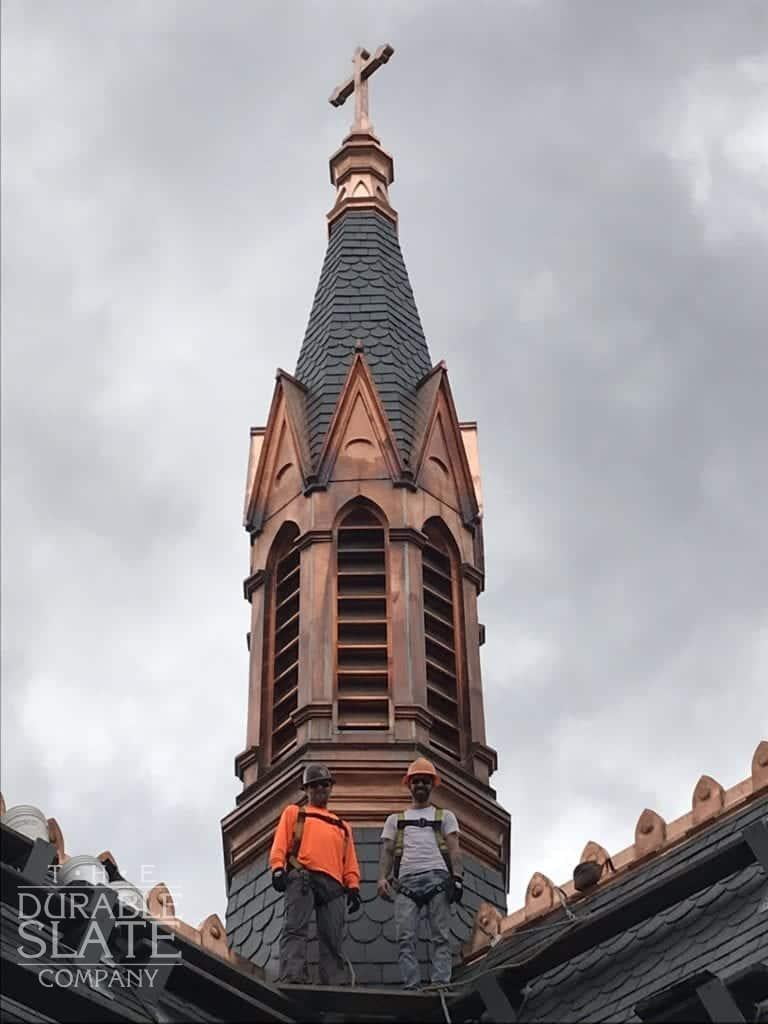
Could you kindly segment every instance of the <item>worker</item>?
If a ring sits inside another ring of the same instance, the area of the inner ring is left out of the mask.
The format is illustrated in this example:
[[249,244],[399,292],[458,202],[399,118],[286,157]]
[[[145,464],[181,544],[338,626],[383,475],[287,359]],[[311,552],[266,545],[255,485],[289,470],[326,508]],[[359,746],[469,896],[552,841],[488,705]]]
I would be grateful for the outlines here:
[[284,809],[277,827],[269,857],[274,890],[285,894],[285,918],[280,941],[280,980],[286,983],[306,984],[308,931],[313,908],[315,910],[319,945],[319,976],[321,985],[343,985],[347,980],[342,945],[344,918],[344,900],[351,914],[360,908],[360,872],[351,827],[327,808],[334,780],[326,765],[308,764],[303,772],[302,785],[308,797],[307,806],[292,804]]
[[385,900],[394,901],[396,932],[399,948],[399,964],[404,987],[410,991],[421,988],[421,976],[416,950],[419,917],[423,907],[427,908],[432,951],[430,975],[431,987],[441,989],[450,985],[452,955],[450,945],[451,903],[461,902],[463,896],[462,863],[457,818],[451,811],[435,807],[431,802],[432,791],[440,781],[434,765],[422,756],[411,763],[403,780],[411,795],[411,806],[401,813],[388,815],[383,829],[377,893]]

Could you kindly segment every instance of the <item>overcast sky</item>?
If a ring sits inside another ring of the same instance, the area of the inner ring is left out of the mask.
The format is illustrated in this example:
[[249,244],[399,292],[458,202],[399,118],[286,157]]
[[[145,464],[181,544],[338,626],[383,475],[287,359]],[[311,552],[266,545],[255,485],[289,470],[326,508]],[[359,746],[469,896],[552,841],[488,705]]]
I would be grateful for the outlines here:
[[689,809],[694,784],[705,771],[729,787],[749,775],[751,755],[768,728],[768,440],[768,5],[764,2],[350,2],[143,2],[9,0],[3,4],[3,792],[8,804],[33,803],[59,820],[71,855],[112,849],[125,875],[138,881],[142,863],[174,890],[180,915],[194,924],[226,906],[219,821],[234,804],[233,756],[244,747],[248,608],[241,595],[250,549],[240,524],[249,427],[265,423],[277,365],[294,370],[327,240],[324,216],[333,201],[326,161],[350,125],[352,110],[331,108],[326,97],[348,75],[354,46],[392,43],[396,56],[371,81],[371,115],[382,144],[394,155],[401,242],[434,363],[445,358],[461,419],[478,419],[486,514],[487,587],[480,608],[489,633],[483,663],[489,742],[499,751],[498,796],[513,816],[510,911],[519,906],[535,869],[563,883],[591,838],[615,852],[632,843],[636,820],[646,805],[671,820]]

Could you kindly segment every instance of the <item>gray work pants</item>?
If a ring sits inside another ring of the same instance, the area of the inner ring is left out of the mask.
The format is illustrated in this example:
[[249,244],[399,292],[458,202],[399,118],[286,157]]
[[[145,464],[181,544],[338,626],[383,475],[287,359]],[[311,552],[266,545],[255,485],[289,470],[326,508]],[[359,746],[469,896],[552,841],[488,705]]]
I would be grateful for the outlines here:
[[[448,876],[447,871],[434,870],[407,876],[400,881],[395,900],[395,915],[396,931],[399,948],[399,964],[404,987],[408,989],[418,989],[421,984],[420,968],[416,954],[416,950],[419,918],[423,909],[428,916],[431,945],[431,983],[437,985],[449,985],[451,977],[452,957],[450,942],[451,909],[448,897],[443,886]],[[420,897],[434,890],[434,894],[425,908],[421,908],[416,901],[408,896],[404,889]]]
[[287,873],[285,899],[285,919],[280,941],[280,980],[286,983],[308,984],[307,946],[309,925],[313,909],[315,910],[319,945],[319,981],[325,985],[342,985],[348,982],[342,951],[342,941],[345,910],[344,890],[340,883],[325,873],[293,868]]

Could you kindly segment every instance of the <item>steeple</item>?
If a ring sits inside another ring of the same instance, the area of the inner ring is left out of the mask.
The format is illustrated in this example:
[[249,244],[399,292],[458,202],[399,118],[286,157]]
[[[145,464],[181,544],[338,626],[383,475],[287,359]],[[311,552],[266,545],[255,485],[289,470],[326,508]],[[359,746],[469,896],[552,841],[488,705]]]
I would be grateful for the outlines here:
[[356,100],[355,119],[348,136],[330,161],[332,182],[337,188],[336,202],[329,215],[329,244],[296,369],[296,378],[307,387],[307,422],[312,459],[318,458],[354,351],[362,349],[392,428],[406,479],[410,474],[415,427],[418,382],[431,368],[430,356],[397,236],[397,215],[390,205],[387,188],[393,179],[393,159],[382,150],[370,124],[368,113],[368,78],[395,53],[391,45],[381,46],[373,57],[360,47],[354,57],[355,75],[334,91],[329,102],[339,107],[353,92]]
[[[301,797],[298,782],[304,763],[323,760],[336,775],[333,808],[352,823],[363,851],[363,898],[374,904],[378,836],[385,817],[408,800],[400,782],[407,764],[421,754],[436,762],[442,781],[435,799],[456,813],[461,824],[467,885],[465,905],[454,921],[458,940],[466,938],[481,900],[504,910],[509,842],[509,818],[489,784],[497,756],[486,744],[480,658],[484,630],[478,621],[478,598],[485,584],[477,426],[458,419],[444,363],[432,364],[398,241],[397,215],[388,202],[393,160],[381,148],[370,124],[367,93],[370,76],[394,54],[386,45],[373,55],[357,49],[353,74],[330,98],[335,106],[354,94],[356,106],[353,128],[330,163],[337,199],[328,217],[329,243],[294,376],[279,370],[266,427],[252,429],[243,522],[251,537],[250,568],[243,591],[251,604],[249,701],[245,748],[234,761],[244,789],[222,825],[231,899],[227,926],[232,947],[262,966],[272,962],[282,903],[267,887],[267,848],[282,806]],[[382,933],[388,910],[365,903],[358,935],[347,949],[359,978],[374,983],[397,981],[396,950]],[[374,941],[384,960],[376,967],[361,945]],[[251,910],[244,894],[253,880],[256,886]]]

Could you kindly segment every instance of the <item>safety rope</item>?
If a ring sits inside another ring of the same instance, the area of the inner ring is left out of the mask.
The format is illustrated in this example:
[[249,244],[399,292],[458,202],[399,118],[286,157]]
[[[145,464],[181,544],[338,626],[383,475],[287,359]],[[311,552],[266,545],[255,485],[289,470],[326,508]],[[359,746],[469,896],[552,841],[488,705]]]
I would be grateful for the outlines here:
[[441,988],[438,992],[439,995],[446,1024],[452,1024],[451,1018],[448,1011],[445,995],[445,991]]

